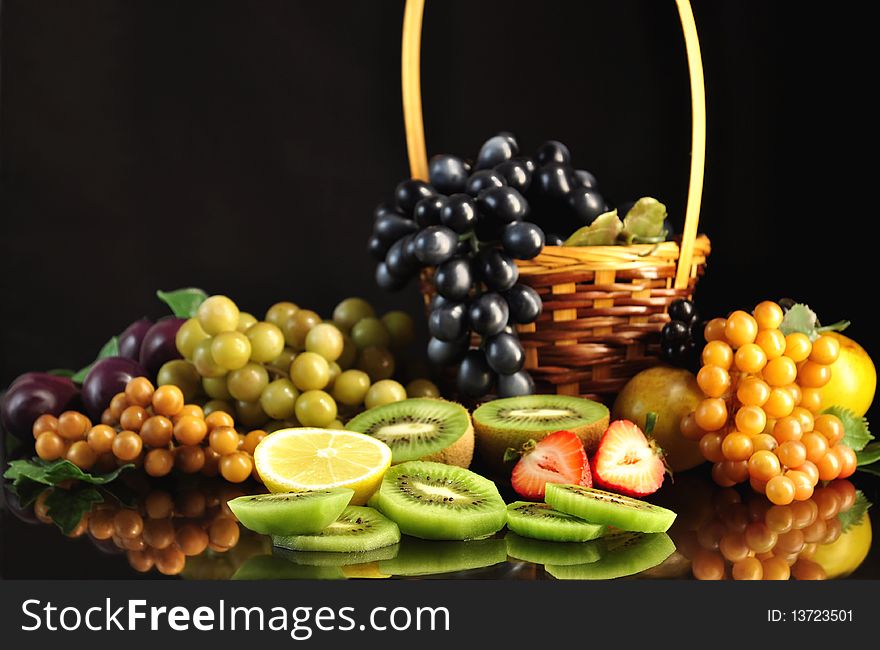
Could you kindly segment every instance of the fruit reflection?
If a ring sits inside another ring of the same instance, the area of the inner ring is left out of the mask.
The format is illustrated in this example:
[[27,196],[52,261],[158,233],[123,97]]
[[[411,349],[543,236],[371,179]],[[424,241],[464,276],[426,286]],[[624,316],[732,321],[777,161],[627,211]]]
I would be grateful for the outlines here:
[[[104,501],[93,506],[68,536],[73,538],[87,536],[100,550],[110,553],[124,553],[131,568],[142,573],[154,572],[191,579],[227,579],[250,557],[267,553],[272,547],[268,537],[254,534],[241,527],[225,503],[246,493],[242,488],[217,479],[194,482],[183,481],[153,485],[141,475],[127,477],[127,485],[119,499],[107,496]],[[34,515],[42,523],[53,524],[44,502],[52,490],[47,490],[34,502]]]
[[[670,531],[680,552],[690,560],[690,570],[694,578],[702,580],[820,580],[848,575],[866,558],[870,543],[870,522],[866,514],[843,530],[843,524],[853,519],[847,515],[856,503],[858,495],[851,481],[839,479],[816,488],[810,498],[785,505],[774,505],[766,496],[732,488],[715,489],[710,501],[692,505]],[[709,493],[708,480],[702,489]]]

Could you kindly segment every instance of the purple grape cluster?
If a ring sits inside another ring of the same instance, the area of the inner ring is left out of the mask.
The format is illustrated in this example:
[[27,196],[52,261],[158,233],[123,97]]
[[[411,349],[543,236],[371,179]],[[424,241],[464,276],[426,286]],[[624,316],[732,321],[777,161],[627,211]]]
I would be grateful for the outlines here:
[[[526,195],[537,168],[533,159],[518,157],[519,148],[514,136],[504,133],[485,141],[474,164],[454,155],[436,155],[429,163],[429,183],[408,179],[397,185],[392,202],[378,206],[368,249],[378,262],[375,281],[383,290],[400,290],[424,268],[434,268],[433,283],[437,294],[430,305],[428,325],[431,336],[427,350],[429,361],[440,366],[458,366],[457,383],[460,393],[476,400],[494,391],[503,397],[534,393],[534,381],[523,368],[525,356],[515,325],[535,322],[543,305],[535,289],[520,283],[516,259],[529,260],[540,253],[545,243],[544,231],[536,224],[525,220],[531,213]],[[474,333],[479,339],[479,346],[472,346]]]

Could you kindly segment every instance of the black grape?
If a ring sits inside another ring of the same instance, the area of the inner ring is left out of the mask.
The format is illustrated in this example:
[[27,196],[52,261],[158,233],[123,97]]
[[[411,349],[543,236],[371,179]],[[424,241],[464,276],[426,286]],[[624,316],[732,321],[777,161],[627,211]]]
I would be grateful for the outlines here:
[[458,242],[458,235],[446,226],[437,225],[427,227],[414,236],[413,243],[413,251],[416,258],[424,265],[435,266],[448,260],[455,254]]
[[401,213],[394,208],[390,206],[385,203],[382,203],[376,207],[373,213],[374,221],[387,216],[392,215],[400,217],[404,217]]
[[573,174],[573,178],[575,185],[588,188],[597,188],[598,183],[594,175],[590,172],[586,170],[575,170]]
[[560,142],[553,140],[548,140],[540,146],[536,154],[537,163],[540,167],[552,163],[559,163],[563,165],[569,165],[571,159],[570,152],[567,146]]
[[473,228],[474,223],[476,220],[476,206],[473,198],[467,194],[460,193],[449,196],[440,214],[440,223],[458,233],[462,234]]
[[545,236],[545,246],[559,246],[563,245],[565,240],[562,237],[555,233],[546,233]]
[[430,362],[439,366],[447,366],[459,363],[464,357],[469,347],[469,337],[465,336],[460,339],[451,342],[447,342],[434,338],[430,339],[427,346],[427,355]]
[[502,375],[509,375],[517,372],[522,369],[525,361],[525,353],[517,337],[502,332],[487,339],[485,351],[488,365],[496,372]]
[[664,325],[661,331],[661,337],[664,342],[679,342],[688,340],[691,335],[688,325],[682,321],[676,320],[672,320]]
[[495,381],[495,374],[490,367],[483,352],[477,348],[466,353],[460,365],[457,378],[457,385],[460,392],[464,395],[471,398],[479,398],[489,393]]
[[505,291],[515,285],[519,277],[519,270],[512,258],[499,250],[493,248],[485,250],[480,253],[476,262],[480,278],[491,291]]
[[430,185],[421,180],[407,179],[398,184],[394,194],[395,204],[399,211],[406,216],[411,216],[416,204],[422,199],[432,196],[437,193]]
[[[608,211],[608,207],[603,197],[595,189],[584,187],[576,187],[570,192],[567,200],[577,218],[582,224],[587,225],[591,223],[600,215]],[[621,219],[625,215],[620,215]]]
[[434,278],[434,286],[442,296],[453,301],[462,301],[466,299],[473,284],[473,276],[470,261],[461,257],[455,257],[438,266]]
[[468,333],[467,324],[467,311],[465,303],[451,303],[432,310],[428,319],[428,328],[431,335],[435,338],[445,342],[454,341],[459,339]]
[[521,193],[512,187],[500,187],[488,188],[480,193],[477,199],[477,208],[480,213],[491,218],[497,223],[508,223],[524,219],[529,210],[529,205]]
[[374,225],[373,234],[383,242],[389,245],[397,241],[404,236],[416,232],[418,228],[417,224],[410,220],[395,214],[385,214],[377,219]]
[[440,215],[448,200],[446,196],[436,195],[434,196],[425,198],[419,201],[415,206],[413,215],[415,223],[421,228],[425,228],[432,225],[436,225],[440,224]]
[[389,270],[385,262],[381,262],[376,266],[375,279],[376,283],[381,289],[389,291],[396,291],[402,289],[407,283],[407,278],[401,278],[392,274]]
[[544,232],[536,225],[529,222],[515,222],[507,225],[503,231],[501,241],[506,252],[516,259],[528,260],[533,258],[541,252],[545,242]]
[[490,168],[495,166],[511,158],[517,154],[519,150],[516,140],[511,134],[499,134],[487,140],[482,146],[477,157],[475,168],[479,170]]
[[385,243],[382,239],[374,235],[368,239],[368,250],[370,254],[376,261],[380,261],[384,260],[390,246]]
[[551,163],[540,168],[536,173],[533,183],[533,187],[537,186],[541,193],[550,198],[559,199],[563,198],[571,192],[572,186],[570,169],[566,166],[559,163]]
[[386,257],[385,262],[388,270],[391,274],[400,278],[409,278],[419,269],[419,263],[414,254],[412,249],[413,235],[408,235],[395,242],[390,248]]
[[506,181],[502,175],[494,170],[487,169],[475,172],[469,178],[466,185],[465,192],[471,196],[475,197],[485,190],[492,187],[502,187],[506,185]]
[[523,284],[516,284],[509,290],[505,292],[504,297],[509,307],[510,318],[514,322],[520,324],[525,324],[534,322],[540,316],[542,309],[542,302],[540,296],[533,288]]
[[525,161],[517,159],[513,159],[504,162],[498,165],[494,168],[505,180],[508,186],[512,187],[522,193],[526,192],[532,180],[532,172]]
[[535,394],[535,384],[530,374],[525,369],[510,375],[499,375],[497,378],[497,393],[500,398],[512,397]]
[[509,316],[509,306],[503,297],[497,293],[491,292],[482,295],[472,301],[469,306],[468,313],[471,329],[477,333],[486,336],[492,336],[501,332],[507,324]]
[[668,313],[671,319],[690,323],[693,319],[696,311],[694,303],[692,301],[684,299],[679,299],[672,302],[668,309]]
[[468,167],[461,158],[453,155],[434,155],[429,162],[429,177],[431,185],[440,193],[448,195],[463,191],[468,177],[469,171]]

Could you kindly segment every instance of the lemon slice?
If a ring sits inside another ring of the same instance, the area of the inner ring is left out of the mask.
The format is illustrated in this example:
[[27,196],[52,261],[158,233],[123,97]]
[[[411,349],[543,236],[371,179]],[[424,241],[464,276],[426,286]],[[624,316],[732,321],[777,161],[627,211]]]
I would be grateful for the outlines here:
[[293,492],[341,487],[351,488],[355,491],[350,504],[361,505],[377,490],[386,471],[390,465],[392,454],[390,448],[380,440],[363,434],[342,430],[333,430],[313,428],[294,428],[279,430],[265,437],[253,451],[257,473],[271,492]]

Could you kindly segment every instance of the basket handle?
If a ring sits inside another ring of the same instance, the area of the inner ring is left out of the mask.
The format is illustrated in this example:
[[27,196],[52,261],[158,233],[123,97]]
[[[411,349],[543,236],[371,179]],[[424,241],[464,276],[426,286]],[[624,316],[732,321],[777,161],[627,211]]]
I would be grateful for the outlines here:
[[[690,80],[692,107],[692,138],[690,176],[684,228],[674,286],[677,290],[688,286],[695,242],[697,235],[705,165],[706,127],[705,89],[699,41],[690,0],[676,0],[685,40]],[[421,34],[425,0],[406,0],[403,24],[401,67],[403,111],[411,178],[428,181],[428,166],[421,101],[420,60]]]

